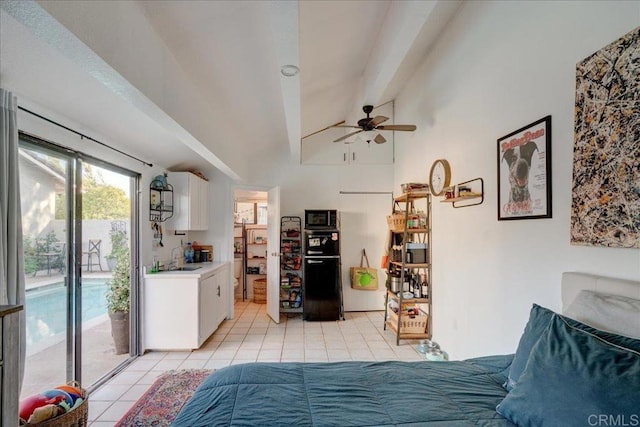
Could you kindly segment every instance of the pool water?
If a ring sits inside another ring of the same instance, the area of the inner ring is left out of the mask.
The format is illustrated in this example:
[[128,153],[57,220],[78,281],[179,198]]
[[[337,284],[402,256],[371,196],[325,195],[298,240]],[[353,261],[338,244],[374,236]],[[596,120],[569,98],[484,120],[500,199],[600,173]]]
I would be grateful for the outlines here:
[[[45,341],[60,341],[65,339],[67,326],[67,289],[62,282],[32,289],[26,291],[26,302],[25,307],[27,348],[41,344]],[[83,279],[82,292],[82,318],[83,324],[95,319],[106,316],[107,312],[106,294],[107,290],[107,279]]]

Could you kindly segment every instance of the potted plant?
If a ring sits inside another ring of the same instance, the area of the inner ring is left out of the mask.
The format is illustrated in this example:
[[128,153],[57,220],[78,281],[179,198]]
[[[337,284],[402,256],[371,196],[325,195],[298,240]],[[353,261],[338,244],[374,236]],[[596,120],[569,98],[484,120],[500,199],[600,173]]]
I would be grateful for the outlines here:
[[105,256],[109,270],[114,271],[115,270],[118,258],[124,253],[126,252],[128,258],[128,243],[125,229],[113,229],[110,231],[111,245],[111,251],[109,255]]
[[108,311],[111,323],[112,336],[114,340],[116,354],[123,354],[129,352],[129,323],[130,301],[130,264],[129,249],[125,246],[124,250],[118,252],[115,259],[116,263],[112,278],[107,282],[108,288],[106,296]]

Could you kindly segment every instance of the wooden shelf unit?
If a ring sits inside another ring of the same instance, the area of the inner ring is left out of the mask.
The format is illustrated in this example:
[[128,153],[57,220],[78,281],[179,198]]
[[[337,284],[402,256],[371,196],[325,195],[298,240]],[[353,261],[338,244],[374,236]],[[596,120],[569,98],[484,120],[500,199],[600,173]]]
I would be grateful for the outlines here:
[[[432,304],[431,297],[432,293],[431,254],[431,195],[427,192],[413,192],[403,194],[394,198],[391,215],[404,213],[404,227],[395,228],[390,230],[389,249],[390,256],[387,266],[388,275],[399,272],[400,278],[400,291],[395,293],[388,289],[385,295],[385,305],[384,330],[388,328],[396,334],[396,345],[400,344],[400,340],[432,338]],[[423,273],[426,280],[427,297],[416,298],[404,298],[402,284],[410,280],[411,276],[416,276]],[[426,244],[423,262],[407,262],[408,243]],[[419,216],[427,221],[420,220],[418,226],[407,227],[409,218]],[[400,260],[394,259],[393,247],[401,244]],[[418,309],[418,315],[411,315],[404,311],[409,306]],[[416,202],[425,208],[421,215],[416,211]],[[392,302],[397,305],[398,314],[389,306]]]

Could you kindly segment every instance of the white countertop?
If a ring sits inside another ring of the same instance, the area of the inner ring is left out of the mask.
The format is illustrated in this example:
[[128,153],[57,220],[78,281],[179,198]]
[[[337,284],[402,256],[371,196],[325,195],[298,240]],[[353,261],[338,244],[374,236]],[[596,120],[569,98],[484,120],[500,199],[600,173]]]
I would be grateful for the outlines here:
[[186,264],[187,267],[201,267],[195,270],[173,270],[156,272],[152,273],[148,271],[148,267],[144,266],[144,272],[143,277],[147,279],[154,278],[152,279],[173,278],[179,277],[182,278],[198,278],[204,274],[210,273],[224,266],[229,263],[223,262],[207,262],[203,263],[194,263]]

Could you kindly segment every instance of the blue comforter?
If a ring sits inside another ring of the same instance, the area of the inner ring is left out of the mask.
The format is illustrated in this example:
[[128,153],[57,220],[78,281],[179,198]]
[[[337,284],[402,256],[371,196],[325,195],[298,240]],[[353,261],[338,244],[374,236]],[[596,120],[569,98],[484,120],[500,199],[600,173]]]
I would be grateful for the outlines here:
[[200,386],[175,419],[173,426],[281,426],[285,425],[306,426],[461,426],[472,425],[495,426],[512,426],[509,422],[496,413],[495,406],[507,395],[503,386],[513,356],[492,356],[483,358],[451,362],[394,362],[282,363],[252,363],[227,367],[211,374]]

